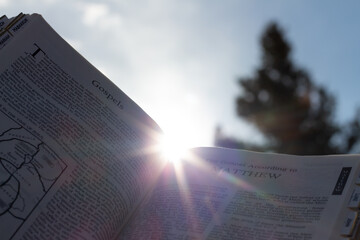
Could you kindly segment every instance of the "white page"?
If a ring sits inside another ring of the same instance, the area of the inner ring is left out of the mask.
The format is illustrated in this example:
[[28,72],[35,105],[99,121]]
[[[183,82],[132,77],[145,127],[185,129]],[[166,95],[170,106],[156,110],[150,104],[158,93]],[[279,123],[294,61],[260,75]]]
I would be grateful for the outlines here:
[[[173,166],[169,166],[162,176],[149,201],[143,206],[121,237],[128,239],[143,239],[147,236],[158,237],[165,239],[254,239],[258,240],[273,239],[340,239],[340,234],[343,223],[347,214],[347,205],[359,171],[359,156],[339,156],[307,157],[273,154],[265,154],[217,148],[200,148],[194,150],[198,157]],[[348,176],[347,181],[339,185],[339,175]]]
[[153,148],[157,143],[158,136],[161,132],[153,120],[119,89],[66,43],[39,15],[31,15],[27,26],[12,39],[0,52],[0,163],[1,186],[0,191],[0,238],[46,239],[55,236],[62,238],[111,238],[119,232],[121,227],[139,202],[155,177],[158,164],[154,157],[156,153]]

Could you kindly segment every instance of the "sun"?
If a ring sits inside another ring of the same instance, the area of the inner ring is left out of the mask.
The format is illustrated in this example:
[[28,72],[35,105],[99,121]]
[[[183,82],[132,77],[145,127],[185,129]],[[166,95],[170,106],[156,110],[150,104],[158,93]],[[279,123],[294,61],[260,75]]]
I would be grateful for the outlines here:
[[170,135],[168,135],[164,134],[161,139],[160,147],[160,151],[163,158],[167,161],[174,163],[176,163],[180,161],[185,158],[188,153],[190,146],[186,143],[185,139],[184,139]]
[[[162,129],[160,136],[156,137],[158,143],[156,147],[164,159],[171,162],[178,162],[188,154],[188,150],[198,146],[203,146],[208,144],[209,135],[205,127],[208,121],[198,120],[193,117],[199,112],[196,102],[197,96],[190,97],[190,96],[181,96],[177,99],[180,101],[171,102],[171,100],[159,104],[154,114],[156,121]],[[185,100],[189,98],[189,101]]]

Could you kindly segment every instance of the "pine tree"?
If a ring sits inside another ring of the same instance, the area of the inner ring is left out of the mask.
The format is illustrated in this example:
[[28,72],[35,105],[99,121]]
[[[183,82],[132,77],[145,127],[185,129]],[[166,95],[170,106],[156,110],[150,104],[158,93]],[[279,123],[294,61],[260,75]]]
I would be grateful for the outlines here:
[[[236,100],[238,116],[243,118],[256,125],[269,141],[267,147],[262,145],[263,149],[284,153],[307,155],[312,154],[329,154],[347,152],[359,140],[359,134],[354,134],[354,129],[359,130],[359,121],[355,119],[347,128],[351,130],[343,137],[347,139],[344,144],[334,144],[334,137],[343,134],[342,129],[334,122],[335,99],[324,87],[317,86],[311,79],[307,71],[296,66],[291,59],[291,47],[284,37],[282,31],[274,22],[267,26],[261,38],[262,56],[261,63],[252,77],[239,79],[239,84],[243,92]],[[216,139],[216,144],[221,146],[221,139]]]

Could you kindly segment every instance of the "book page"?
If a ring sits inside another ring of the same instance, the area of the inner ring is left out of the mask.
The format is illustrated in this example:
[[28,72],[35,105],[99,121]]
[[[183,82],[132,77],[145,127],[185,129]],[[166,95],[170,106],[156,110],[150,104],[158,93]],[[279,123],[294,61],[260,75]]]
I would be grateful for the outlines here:
[[263,154],[251,152],[217,148],[199,148],[193,150],[194,156],[176,164],[167,166],[151,196],[128,225],[120,237],[126,239],[156,239],[254,239],[258,240],[273,239],[341,239],[340,235],[347,212],[347,205],[357,177],[359,173],[359,156],[341,156],[307,157],[273,154]]
[[141,200],[155,178],[159,164],[155,157],[156,153],[153,147],[157,144],[157,138],[161,131],[151,118],[109,80],[81,56],[56,33],[44,20],[41,16],[35,14],[21,19],[17,22],[10,24],[11,39],[0,51],[0,214],[0,239],[47,239],[55,237],[59,239],[111,239],[118,234],[122,226]]

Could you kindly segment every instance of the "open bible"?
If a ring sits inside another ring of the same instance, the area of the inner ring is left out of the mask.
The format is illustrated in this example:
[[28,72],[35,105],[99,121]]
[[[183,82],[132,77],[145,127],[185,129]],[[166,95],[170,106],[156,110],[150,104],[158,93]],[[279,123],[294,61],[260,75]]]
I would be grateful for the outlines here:
[[162,134],[160,127],[135,103],[99,71],[89,63],[52,29],[39,14],[26,15],[21,14],[13,18],[1,17],[0,24],[0,231],[1,239],[259,239],[354,239],[358,237],[360,190],[360,155],[316,156],[296,156],[206,147],[193,148],[180,162],[170,163],[163,159],[159,151],[159,140]]

